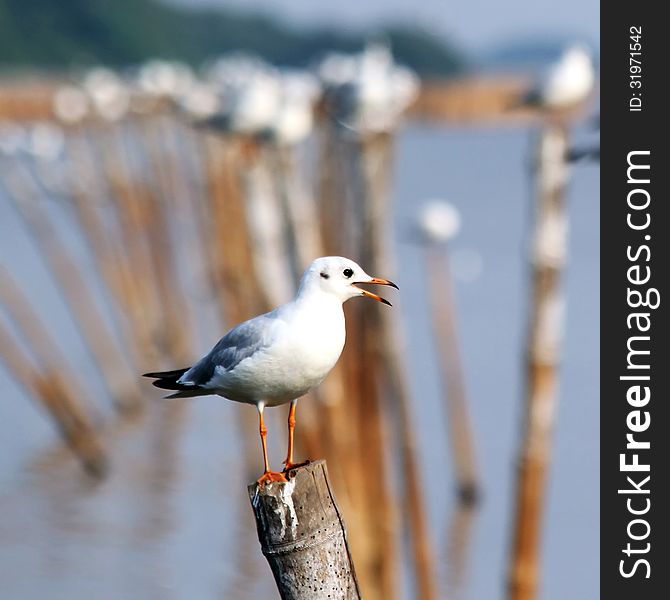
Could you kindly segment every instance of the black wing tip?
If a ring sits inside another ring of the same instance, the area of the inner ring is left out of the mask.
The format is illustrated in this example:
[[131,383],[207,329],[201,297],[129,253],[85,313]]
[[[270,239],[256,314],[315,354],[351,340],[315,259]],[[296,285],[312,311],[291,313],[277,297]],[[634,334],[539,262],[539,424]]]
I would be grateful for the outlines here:
[[387,300],[383,298],[380,298],[380,302],[390,307],[394,306]]

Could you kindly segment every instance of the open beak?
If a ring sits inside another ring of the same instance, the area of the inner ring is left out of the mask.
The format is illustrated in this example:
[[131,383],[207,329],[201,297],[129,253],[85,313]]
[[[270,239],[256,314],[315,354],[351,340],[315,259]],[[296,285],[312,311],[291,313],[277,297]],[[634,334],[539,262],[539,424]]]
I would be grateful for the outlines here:
[[[351,284],[358,288],[359,284],[368,284],[385,285],[390,286],[396,289],[399,289],[396,284],[388,280],[380,278],[373,278],[369,280],[361,282],[355,282]],[[363,289],[361,288],[362,295],[366,297],[371,298],[389,306],[393,306],[390,302],[383,298],[378,295]]]

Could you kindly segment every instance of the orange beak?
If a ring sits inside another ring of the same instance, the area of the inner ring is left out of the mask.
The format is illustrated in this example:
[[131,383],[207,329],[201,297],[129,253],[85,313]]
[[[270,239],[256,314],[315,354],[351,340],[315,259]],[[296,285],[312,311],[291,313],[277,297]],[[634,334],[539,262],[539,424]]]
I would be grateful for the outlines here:
[[[380,278],[372,278],[371,280],[362,282],[355,282],[351,284],[357,287],[361,284],[368,284],[385,285],[390,286],[396,289],[399,289],[397,285],[389,280],[384,279]],[[376,294],[360,288],[363,296],[373,299],[389,306],[393,306],[390,302]]]

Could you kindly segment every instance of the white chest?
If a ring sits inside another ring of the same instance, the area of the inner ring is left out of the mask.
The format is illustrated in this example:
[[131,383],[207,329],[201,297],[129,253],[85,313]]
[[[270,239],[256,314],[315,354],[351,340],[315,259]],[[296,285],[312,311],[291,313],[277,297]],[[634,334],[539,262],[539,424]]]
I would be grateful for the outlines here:
[[294,359],[294,364],[303,377],[319,381],[332,369],[341,354],[345,341],[346,334],[344,316],[341,305],[336,305],[324,307],[319,310],[309,311],[302,314],[294,322],[287,340],[287,344]]

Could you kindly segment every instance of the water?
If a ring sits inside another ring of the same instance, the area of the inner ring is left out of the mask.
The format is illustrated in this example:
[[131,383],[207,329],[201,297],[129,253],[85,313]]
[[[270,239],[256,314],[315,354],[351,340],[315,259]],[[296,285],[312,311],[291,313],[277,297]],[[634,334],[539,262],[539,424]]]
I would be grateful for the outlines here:
[[[271,575],[259,549],[246,494],[246,478],[235,464],[250,432],[239,420],[244,407],[208,397],[189,404],[185,409],[152,404],[146,428],[127,428],[109,437],[113,465],[124,465],[102,484],[86,483],[67,455],[44,451],[57,439],[47,419],[0,367],[0,586],[3,598],[183,599],[277,597]],[[423,198],[446,197],[462,211],[463,229],[451,246],[452,255],[477,253],[483,268],[475,281],[455,280],[459,332],[484,494],[483,503],[470,522],[471,532],[460,599],[483,600],[503,598],[522,396],[522,355],[527,296],[526,233],[530,218],[527,167],[530,132],[516,129],[459,129],[411,125],[399,136],[394,190],[398,299],[396,306],[405,315],[408,370],[413,384],[414,422],[419,431],[422,476],[431,493],[426,495],[442,590],[451,582],[454,559],[448,556],[454,499],[444,414],[430,328],[422,250],[408,242],[409,221]],[[570,258],[564,283],[568,308],[558,416],[545,517],[541,597],[547,600],[598,598],[599,446],[598,328],[599,316],[599,170],[592,165],[575,166],[569,192]],[[50,324],[84,375],[91,375],[93,367],[61,301],[12,210],[0,200],[0,253],[31,294],[47,307]],[[270,453],[281,455],[282,438],[270,436]],[[73,239],[72,249],[82,255],[81,242]],[[281,413],[269,427],[277,431]]]

